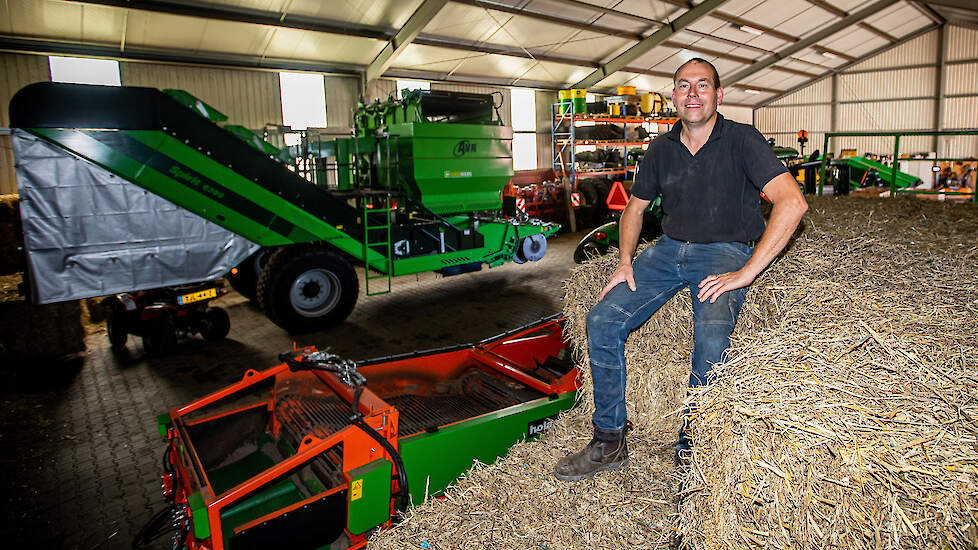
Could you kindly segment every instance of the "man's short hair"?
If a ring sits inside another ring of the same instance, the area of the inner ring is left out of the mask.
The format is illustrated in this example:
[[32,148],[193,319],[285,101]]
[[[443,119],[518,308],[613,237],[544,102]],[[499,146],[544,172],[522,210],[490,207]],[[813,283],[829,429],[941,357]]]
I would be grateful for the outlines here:
[[704,59],[696,57],[685,62],[674,72],[674,85],[677,85],[678,73],[687,65],[695,62],[705,64],[713,71],[714,88],[721,88],[721,81],[716,67],[708,61]]

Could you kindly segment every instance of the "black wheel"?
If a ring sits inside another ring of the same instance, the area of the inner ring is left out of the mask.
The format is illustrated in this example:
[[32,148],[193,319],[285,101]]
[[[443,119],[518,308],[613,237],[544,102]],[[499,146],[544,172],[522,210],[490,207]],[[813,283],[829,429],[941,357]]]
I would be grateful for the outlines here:
[[606,254],[608,250],[608,247],[594,242],[590,242],[580,246],[575,249],[574,258],[575,263],[583,263],[590,259]]
[[321,249],[303,247],[282,249],[271,256],[258,281],[257,296],[259,304],[269,319],[289,332],[298,333],[318,330],[340,323],[352,312],[359,294],[359,281],[351,264],[342,257]]
[[199,332],[204,339],[208,341],[216,341],[224,339],[228,335],[230,328],[230,320],[228,314],[224,309],[217,307],[209,307],[204,312],[202,318]]
[[261,248],[236,267],[237,273],[231,274],[230,272],[226,277],[231,287],[240,294],[250,300],[255,300],[256,296],[257,284],[260,274],[273,250],[265,248]]
[[150,322],[146,332],[142,338],[143,346],[148,355],[160,357],[167,355],[172,351],[176,344],[176,331],[172,318],[166,315]]
[[122,352],[126,347],[128,336],[127,326],[124,313],[120,308],[112,307],[106,319],[107,335],[112,351],[118,353]]

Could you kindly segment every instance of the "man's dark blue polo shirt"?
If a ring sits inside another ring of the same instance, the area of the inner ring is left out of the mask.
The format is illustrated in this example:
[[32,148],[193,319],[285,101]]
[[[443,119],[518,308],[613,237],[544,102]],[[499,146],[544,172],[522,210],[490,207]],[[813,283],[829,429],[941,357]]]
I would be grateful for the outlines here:
[[681,122],[651,142],[640,166],[630,193],[640,199],[653,200],[661,193],[664,217],[662,223],[664,233],[675,240],[700,243],[748,241],[759,240],[766,226],[760,209],[759,191],[775,177],[787,171],[783,163],[777,159],[771,146],[753,126],[730,121],[717,114],[717,119],[709,138],[694,157],[680,140]]

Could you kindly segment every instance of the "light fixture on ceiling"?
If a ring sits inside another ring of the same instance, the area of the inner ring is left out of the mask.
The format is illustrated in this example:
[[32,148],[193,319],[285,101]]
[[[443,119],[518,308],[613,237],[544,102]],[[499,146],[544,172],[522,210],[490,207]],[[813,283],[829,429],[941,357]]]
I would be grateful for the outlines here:
[[760,29],[747,25],[741,25],[738,27],[741,31],[757,35],[761,35],[765,32]]
[[820,52],[822,56],[832,59],[835,59],[839,57],[833,53],[826,51],[822,50]]
[[762,93],[759,91],[754,89],[746,88],[741,89],[746,93],[749,94],[757,94]]

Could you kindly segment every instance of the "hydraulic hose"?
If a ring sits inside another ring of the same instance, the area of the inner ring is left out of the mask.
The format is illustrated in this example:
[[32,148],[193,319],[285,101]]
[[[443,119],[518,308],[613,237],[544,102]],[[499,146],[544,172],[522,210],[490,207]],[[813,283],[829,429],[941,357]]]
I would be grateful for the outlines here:
[[406,472],[401,458],[399,454],[387,440],[379,434],[363,420],[358,413],[352,420],[353,425],[355,425],[380,444],[393,459],[400,489],[398,500],[395,505],[396,510],[401,510],[405,509],[409,500],[408,483]]

